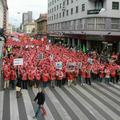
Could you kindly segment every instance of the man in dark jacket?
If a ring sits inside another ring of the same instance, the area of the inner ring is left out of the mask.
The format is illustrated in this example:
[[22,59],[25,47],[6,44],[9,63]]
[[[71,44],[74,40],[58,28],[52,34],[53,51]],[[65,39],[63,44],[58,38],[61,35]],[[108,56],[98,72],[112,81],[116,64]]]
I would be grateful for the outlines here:
[[[40,89],[36,96],[34,100],[36,102],[37,100],[37,104],[38,104],[36,112],[34,117],[32,118],[37,118],[38,114],[41,108],[43,110],[45,108],[43,107],[45,100],[45,92],[43,88],[40,92]],[[43,111],[43,112],[44,112],[45,111]]]

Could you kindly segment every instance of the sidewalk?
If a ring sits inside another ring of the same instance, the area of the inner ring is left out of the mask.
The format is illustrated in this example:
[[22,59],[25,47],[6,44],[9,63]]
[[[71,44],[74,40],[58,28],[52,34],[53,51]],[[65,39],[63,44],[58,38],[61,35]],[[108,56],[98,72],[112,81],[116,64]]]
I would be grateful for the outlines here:
[[[3,82],[2,84],[1,74],[2,62],[0,57],[0,90],[2,90],[2,86]],[[2,54],[2,47],[4,43],[3,41],[0,41],[0,54]]]

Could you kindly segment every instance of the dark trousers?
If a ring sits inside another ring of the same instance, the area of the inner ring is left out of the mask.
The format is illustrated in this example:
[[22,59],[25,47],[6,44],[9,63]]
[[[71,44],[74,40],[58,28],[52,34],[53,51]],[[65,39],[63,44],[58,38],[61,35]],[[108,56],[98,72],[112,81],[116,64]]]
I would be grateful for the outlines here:
[[23,89],[27,89],[27,85],[28,81],[27,80],[23,80],[22,83],[22,87]]
[[87,84],[91,85],[91,81],[90,78],[86,78],[85,81],[86,79],[86,84]]
[[57,80],[57,86],[61,87],[62,85],[62,80]]

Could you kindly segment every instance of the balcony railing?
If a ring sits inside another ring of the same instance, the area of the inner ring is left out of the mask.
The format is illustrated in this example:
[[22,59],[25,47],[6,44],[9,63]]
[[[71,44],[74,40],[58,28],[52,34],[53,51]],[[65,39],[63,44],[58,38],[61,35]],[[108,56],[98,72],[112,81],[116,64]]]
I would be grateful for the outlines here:
[[88,9],[87,14],[99,14],[100,10],[101,9],[94,9],[93,10],[89,10]]

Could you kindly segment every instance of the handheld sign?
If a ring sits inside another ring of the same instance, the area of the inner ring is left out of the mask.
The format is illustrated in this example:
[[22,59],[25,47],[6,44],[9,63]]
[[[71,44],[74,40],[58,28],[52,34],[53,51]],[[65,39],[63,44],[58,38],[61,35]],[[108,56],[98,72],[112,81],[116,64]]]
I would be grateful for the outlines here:
[[62,62],[56,62],[56,69],[57,69],[61,70],[62,68]]
[[19,65],[23,65],[23,58],[17,58],[16,60],[15,58],[13,62],[14,66]]
[[50,60],[53,61],[54,57],[54,55],[52,53],[50,56]]
[[68,62],[66,67],[67,69],[67,71],[75,71],[75,69],[76,63],[74,62]]
[[44,54],[42,53],[40,53],[38,57],[39,57],[40,61],[41,60],[44,58]]

